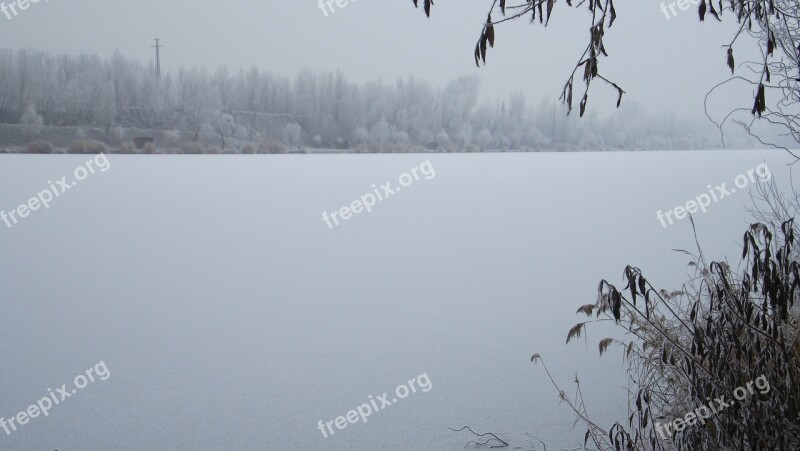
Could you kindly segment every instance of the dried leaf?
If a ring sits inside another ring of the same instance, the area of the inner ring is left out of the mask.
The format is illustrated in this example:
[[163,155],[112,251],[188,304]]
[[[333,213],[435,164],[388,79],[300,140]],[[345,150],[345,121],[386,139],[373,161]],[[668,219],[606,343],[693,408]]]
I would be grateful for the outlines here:
[[568,334],[567,341],[565,342],[569,343],[573,338],[580,338],[582,331],[585,326],[586,323],[580,323],[576,325],[571,329],[570,330]]
[[727,52],[727,64],[733,75],[735,66],[735,62],[733,54],[733,49],[729,48]]
[[599,344],[599,348],[600,356],[604,355],[603,354],[607,349],[609,345],[613,342],[613,338],[606,338],[602,340],[601,340]]

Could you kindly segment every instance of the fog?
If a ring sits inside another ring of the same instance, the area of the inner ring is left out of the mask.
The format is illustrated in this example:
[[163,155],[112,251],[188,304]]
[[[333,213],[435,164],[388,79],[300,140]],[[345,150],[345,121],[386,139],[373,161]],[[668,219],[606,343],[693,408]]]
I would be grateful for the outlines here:
[[[351,2],[326,17],[316,1],[245,1],[179,0],[169,1],[80,0],[41,2],[8,21],[0,15],[0,41],[3,47],[110,54],[117,50],[142,62],[155,60],[153,38],[160,38],[164,47],[161,52],[164,69],[176,69],[179,65],[215,67],[225,65],[235,71],[253,66],[285,75],[293,75],[305,67],[317,70],[341,70],[351,79],[360,83],[382,79],[389,82],[412,74],[440,86],[460,76],[476,73],[481,77],[487,98],[505,97],[519,90],[535,103],[544,98],[556,99],[584,47],[590,16],[586,9],[556,8],[547,30],[524,19],[498,28],[495,48],[486,67],[477,70],[471,53],[489,9],[489,2],[476,0],[437,2],[430,20],[408,0],[384,2],[362,0]],[[660,2],[627,2],[617,7],[618,19],[606,33],[606,46],[610,55],[601,70],[627,90],[629,100],[645,105],[650,110],[702,115],[705,92],[729,76],[722,45],[730,40],[737,28],[735,20],[698,22],[695,6],[668,19],[660,9]],[[591,106],[601,111],[612,111],[616,99],[613,90],[597,89]],[[750,106],[752,93],[750,88],[736,92],[744,97],[739,105]],[[742,59],[748,50],[744,46],[737,53]]]

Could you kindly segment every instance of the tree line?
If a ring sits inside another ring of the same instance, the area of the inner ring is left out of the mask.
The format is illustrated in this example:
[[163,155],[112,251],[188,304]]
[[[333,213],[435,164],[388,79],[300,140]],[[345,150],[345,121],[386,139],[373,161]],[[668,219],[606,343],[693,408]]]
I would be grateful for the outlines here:
[[[705,149],[719,148],[721,142],[710,123],[668,113],[650,114],[633,102],[623,106],[618,113],[603,117],[592,113],[581,119],[566,115],[564,109],[551,99],[530,103],[521,92],[505,98],[481,99],[479,78],[474,75],[459,77],[440,88],[412,75],[392,82],[377,81],[360,84],[352,82],[340,71],[318,72],[303,68],[293,78],[254,68],[232,72],[226,68],[184,67],[162,73],[161,79],[156,81],[154,65],[130,59],[117,52],[111,56],[54,54],[35,50],[0,50],[0,122],[18,125],[31,110],[42,117],[46,126],[84,126],[103,127],[108,135],[112,128],[127,127],[181,131],[184,138],[197,140],[204,136],[222,136],[235,136],[239,142],[279,139],[252,122],[236,123],[242,112],[285,117],[300,126],[300,140],[307,145],[331,148],[358,148],[367,151],[397,151],[414,146],[449,151],[516,150]],[[729,146],[753,147],[752,141],[742,135],[739,142],[726,136]]]

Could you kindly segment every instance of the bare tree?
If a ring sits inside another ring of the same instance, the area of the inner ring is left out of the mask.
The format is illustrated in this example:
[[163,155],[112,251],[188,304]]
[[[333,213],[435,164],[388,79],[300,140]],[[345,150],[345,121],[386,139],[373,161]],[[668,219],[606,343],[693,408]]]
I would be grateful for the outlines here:
[[[800,99],[800,4],[796,0],[751,0],[738,2],[732,1],[719,11],[729,10],[738,16],[740,27],[730,43],[725,46],[727,53],[727,63],[733,74],[737,69],[733,46],[745,35],[758,41],[761,51],[760,60],[743,62],[737,67],[742,69],[739,74],[714,87],[706,98],[706,113],[722,132],[724,124],[729,121],[739,125],[763,143],[789,151],[777,142],[763,138],[765,129],[772,129],[774,135],[785,137],[795,143],[800,142],[800,128],[798,104]],[[708,104],[712,94],[721,87],[736,82],[751,86],[756,95],[752,108],[735,109],[719,120],[713,119],[708,111]]]
[[[712,16],[718,21],[722,21],[724,12],[732,14],[740,26],[730,42],[724,46],[727,56],[727,64],[734,73],[736,69],[734,46],[746,35],[760,43],[762,57],[760,61],[743,63],[747,75],[734,77],[722,84],[737,80],[751,84],[754,89],[754,102],[752,108],[734,110],[720,121],[709,118],[722,130],[722,124],[731,119],[755,136],[753,126],[757,120],[776,127],[795,142],[800,142],[800,128],[798,124],[798,109],[800,74],[800,37],[797,32],[800,27],[800,3],[796,0],[699,0],[698,17],[703,22],[707,16]],[[604,77],[599,69],[600,62],[607,54],[604,39],[607,28],[611,28],[617,16],[613,0],[565,0],[568,7],[576,8],[587,7],[590,18],[588,22],[589,40],[563,87],[560,99],[572,110],[576,76],[580,76],[583,83],[579,107],[582,117],[589,98],[589,91],[593,81],[600,80],[617,91],[619,105],[625,92],[619,85]],[[556,0],[491,0],[491,5],[474,50],[474,58],[477,65],[485,64],[488,49],[494,46],[496,27],[505,22],[527,17],[546,26],[556,6]],[[432,0],[411,0],[417,8],[421,2],[428,17],[434,4]],[[735,112],[749,110],[750,117],[748,121],[735,118]]]

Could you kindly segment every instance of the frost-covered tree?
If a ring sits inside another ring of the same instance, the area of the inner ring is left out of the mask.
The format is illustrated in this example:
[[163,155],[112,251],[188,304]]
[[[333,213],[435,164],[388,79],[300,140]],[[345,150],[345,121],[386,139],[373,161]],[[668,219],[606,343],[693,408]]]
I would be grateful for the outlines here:
[[125,132],[123,128],[120,126],[118,126],[113,129],[113,137],[115,141],[119,144],[121,144],[125,139]]
[[[0,50],[0,122],[17,123],[25,108],[32,103],[48,122],[84,127],[109,126],[120,124],[130,127],[183,131],[186,137],[220,146],[220,137],[241,136],[237,129],[227,130],[216,115],[224,111],[236,118],[254,118],[239,125],[248,127],[249,136],[280,136],[286,123],[298,123],[309,137],[320,136],[322,146],[355,146],[367,140],[354,134],[359,127],[369,132],[390,130],[379,139],[392,143],[391,151],[418,145],[436,147],[436,134],[443,130],[451,139],[451,145],[462,147],[474,144],[484,148],[531,148],[537,146],[527,129],[536,127],[553,145],[575,150],[584,132],[590,127],[606,146],[666,145],[685,134],[691,143],[709,143],[713,146],[718,132],[711,126],[701,129],[694,118],[671,118],[667,128],[658,125],[665,118],[643,112],[624,120],[602,119],[593,124],[580,124],[566,117],[553,100],[531,105],[520,93],[503,98],[478,101],[479,82],[475,77],[462,77],[440,88],[413,76],[390,83],[374,82],[358,85],[349,81],[341,72],[318,72],[305,69],[293,79],[254,69],[236,72],[182,67],[173,72],[165,71],[159,84],[154,83],[150,66],[115,54],[108,58],[91,55],[55,55],[45,52]],[[491,143],[479,142],[476,135],[485,128],[491,136]],[[397,145],[395,137],[400,131],[408,135],[407,144]],[[632,105],[624,101],[619,117]],[[726,142],[737,142],[729,132]],[[216,129],[223,125],[222,136]]]
[[480,81],[477,76],[464,76],[450,82],[446,86],[442,92],[440,105],[441,117],[441,126],[447,133],[454,134],[467,123],[473,110],[476,106],[479,93]]
[[37,113],[34,106],[30,105],[25,111],[20,119],[20,123],[24,128],[29,142],[32,139],[34,135],[38,134],[41,129],[44,125],[43,117]]
[[299,148],[301,141],[301,137],[302,129],[300,125],[295,123],[290,123],[292,124],[287,124],[284,128],[283,136],[283,140],[288,146],[293,147]]
[[392,129],[389,123],[385,118],[381,117],[381,119],[372,126],[369,133],[370,140],[377,145],[381,145],[389,142],[392,136]]
[[487,150],[491,145],[493,141],[493,137],[491,131],[486,128],[482,128],[478,133],[475,138],[475,143],[483,150]]
[[226,145],[224,137],[232,135],[236,126],[232,115],[223,111],[216,110],[211,113],[211,124],[216,134],[220,137],[222,150],[224,150]]
[[443,130],[441,130],[436,136],[436,142],[440,150],[446,150],[449,146],[450,142],[450,138],[448,134]]
[[353,140],[355,144],[362,144],[366,143],[369,139],[369,132],[363,127],[358,127],[354,130],[353,135]]
[[98,108],[99,119],[104,126],[106,131],[106,136],[110,136],[110,130],[117,117],[117,107],[113,83],[109,82],[106,82],[97,87],[98,91],[97,94],[98,100],[97,104]]
[[236,139],[241,140],[245,140],[249,139],[249,133],[248,128],[242,125],[237,125],[235,128],[234,135]]
[[402,131],[396,131],[393,135],[393,142],[398,145],[403,146],[407,145],[409,142],[409,136],[407,132],[400,130]]

